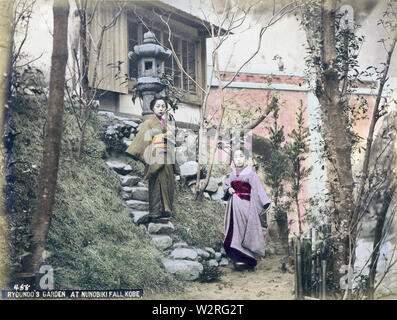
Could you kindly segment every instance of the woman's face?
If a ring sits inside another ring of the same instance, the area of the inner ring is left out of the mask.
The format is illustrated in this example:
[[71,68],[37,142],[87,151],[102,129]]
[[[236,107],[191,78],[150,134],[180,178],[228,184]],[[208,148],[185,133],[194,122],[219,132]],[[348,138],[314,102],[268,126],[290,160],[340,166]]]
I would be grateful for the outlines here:
[[164,100],[157,100],[154,105],[153,108],[153,112],[154,112],[156,116],[161,117],[165,114],[167,108],[166,104]]
[[244,166],[246,161],[245,156],[242,150],[236,150],[233,156],[233,160],[236,167],[242,167]]

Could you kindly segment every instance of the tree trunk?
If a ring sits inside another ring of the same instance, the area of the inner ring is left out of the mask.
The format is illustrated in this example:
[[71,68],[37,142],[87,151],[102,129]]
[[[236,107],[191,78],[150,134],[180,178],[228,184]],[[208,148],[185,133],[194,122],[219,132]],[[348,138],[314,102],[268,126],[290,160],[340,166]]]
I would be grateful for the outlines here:
[[81,102],[81,133],[79,151],[79,156],[81,157],[84,151],[86,131],[86,126],[88,115],[88,101],[90,101],[91,97],[90,98],[89,80],[88,76],[89,72],[89,55],[88,51],[87,30],[87,4],[88,3],[84,2],[84,6],[80,10],[79,14],[80,18],[80,36],[82,57],[81,64],[82,75],[81,86],[82,93],[81,96],[84,100]]
[[42,254],[45,248],[46,238],[50,227],[52,212],[55,200],[58,169],[63,125],[64,92],[65,76],[65,71],[68,54],[67,41],[68,21],[69,5],[67,0],[54,0],[54,4],[53,8],[54,18],[53,49],[51,63],[49,102],[45,135],[43,157],[40,173],[38,197],[37,202],[33,216],[30,231],[31,235],[29,253],[23,263],[24,272],[33,275],[37,272],[42,259]]
[[[0,1],[0,85],[0,136],[3,137],[4,123],[5,115],[7,112],[9,96],[9,88],[11,76],[11,58],[13,35],[13,11],[14,1],[10,0],[8,1]],[[7,288],[8,276],[8,263],[9,259],[8,254],[8,224],[6,214],[3,190],[5,183],[4,159],[5,151],[3,143],[1,143],[0,146],[0,262],[0,288]]]
[[[366,214],[362,217],[358,217],[358,220],[364,224],[374,226],[374,230],[373,249],[369,266],[369,279],[367,286],[368,299],[374,299],[374,293],[382,278],[375,285],[378,261],[380,257],[381,246],[388,242],[388,238],[390,234],[391,228],[390,222],[394,220],[394,214],[393,199],[395,195],[396,187],[396,179],[392,172],[395,165],[396,156],[395,152],[396,134],[396,127],[390,124],[396,123],[397,117],[396,109],[397,103],[391,103],[388,113],[383,120],[382,127],[379,133],[376,137],[371,147],[373,151],[370,155],[365,154],[366,158],[368,155],[367,165],[370,170],[371,175],[376,171],[378,177],[374,179],[370,179],[372,183],[369,183],[368,189],[363,197],[365,199],[371,199],[371,203],[363,205],[370,214]],[[375,190],[377,191],[372,200],[370,193]],[[374,221],[371,220],[372,213],[375,217]],[[367,221],[362,222],[366,217]],[[367,233],[371,230],[365,230]],[[395,98],[392,95],[391,99]],[[388,136],[388,139],[383,138]]]
[[[217,125],[216,130],[214,141],[214,145],[212,147],[210,157],[210,162],[207,171],[206,177],[204,181],[202,187],[200,182],[196,176],[196,191],[195,200],[202,201],[203,195],[209,183],[211,175],[214,162],[215,156],[218,146],[219,135],[226,107],[224,103],[224,87],[222,87],[222,78],[220,73],[219,60],[218,52],[216,52],[215,55],[217,78],[219,82],[219,88],[218,88],[220,99],[220,114]],[[198,143],[202,143],[201,139]],[[197,174],[199,177],[200,171]],[[198,185],[197,183],[198,180]]]
[[337,54],[336,47],[335,30],[336,0],[326,0],[322,10],[323,42],[321,58],[323,68],[322,79],[321,79],[323,90],[316,90],[316,94],[325,113],[324,117],[325,133],[325,141],[329,163],[328,169],[328,183],[332,197],[331,205],[332,249],[332,266],[333,282],[336,288],[338,288],[341,275],[339,271],[342,266],[349,265],[349,257],[352,253],[351,246],[355,241],[355,234],[354,230],[350,230],[350,224],[354,209],[354,202],[353,195],[354,185],[351,160],[352,147],[349,129],[349,117],[344,107],[348,101],[339,95],[339,87],[340,83],[336,66],[336,58]]
[[376,214],[375,239],[374,237],[373,250],[369,269],[368,296],[368,299],[374,299],[375,287],[375,282],[378,260],[379,260],[381,245],[385,235],[384,230],[385,223],[388,210],[394,194],[396,187],[394,183],[390,188],[390,189],[383,193],[378,195],[377,203],[382,203],[380,210]]

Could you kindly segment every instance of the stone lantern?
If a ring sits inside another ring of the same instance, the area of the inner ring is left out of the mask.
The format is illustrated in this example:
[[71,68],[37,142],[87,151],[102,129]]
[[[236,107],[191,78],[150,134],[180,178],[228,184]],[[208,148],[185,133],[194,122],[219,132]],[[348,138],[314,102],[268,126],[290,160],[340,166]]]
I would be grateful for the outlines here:
[[150,103],[156,94],[163,90],[165,86],[161,83],[160,79],[163,72],[164,60],[171,56],[171,51],[157,44],[154,36],[152,32],[148,32],[144,34],[143,44],[134,46],[133,50],[128,53],[129,59],[135,60],[138,66],[138,76],[136,88],[142,97],[143,102],[142,107],[142,116],[145,118],[153,112],[150,109]]

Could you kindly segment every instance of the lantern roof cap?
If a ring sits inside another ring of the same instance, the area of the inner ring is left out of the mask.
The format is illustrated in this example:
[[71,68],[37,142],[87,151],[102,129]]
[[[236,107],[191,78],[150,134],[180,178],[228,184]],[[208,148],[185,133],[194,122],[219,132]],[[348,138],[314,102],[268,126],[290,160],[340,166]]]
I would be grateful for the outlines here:
[[144,38],[143,43],[156,43],[155,39],[155,35],[151,32],[150,31],[145,33],[144,34]]
[[133,51],[129,53],[129,59],[139,58],[150,57],[154,58],[165,59],[171,55],[171,50],[167,49],[160,45],[156,43],[155,37],[153,33],[149,31],[144,34],[144,39],[142,44],[134,46]]

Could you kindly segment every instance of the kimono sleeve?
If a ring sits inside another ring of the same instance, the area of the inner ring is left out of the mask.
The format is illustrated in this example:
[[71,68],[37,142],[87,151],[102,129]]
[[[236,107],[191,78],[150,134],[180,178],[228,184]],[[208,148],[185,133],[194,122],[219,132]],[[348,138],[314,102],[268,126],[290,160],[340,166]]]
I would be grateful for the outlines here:
[[252,174],[251,185],[255,194],[255,199],[258,203],[259,206],[265,209],[267,209],[270,205],[270,200],[265,191],[261,181],[254,171]]
[[231,195],[229,194],[228,189],[230,188],[231,184],[231,174],[229,174],[229,175],[225,181],[223,185],[223,189],[224,195],[222,198],[222,200],[227,201],[229,199]]
[[135,159],[140,161],[145,162],[144,155],[145,151],[147,148],[152,142],[151,129],[148,121],[145,121],[136,136],[127,149],[126,152],[131,155],[131,157]]

